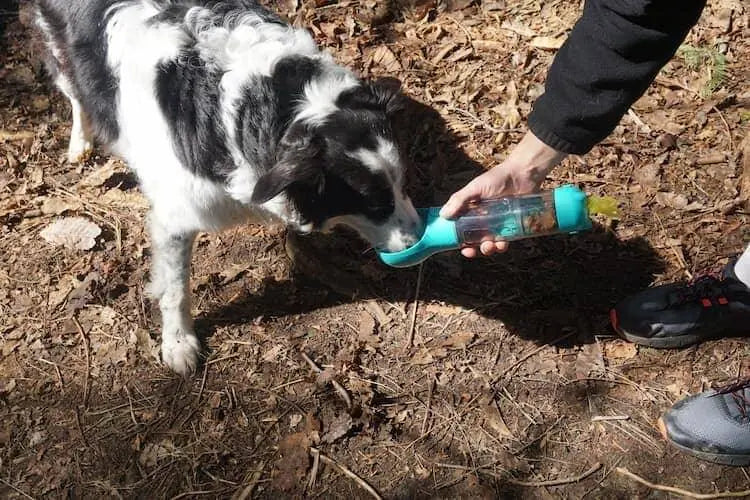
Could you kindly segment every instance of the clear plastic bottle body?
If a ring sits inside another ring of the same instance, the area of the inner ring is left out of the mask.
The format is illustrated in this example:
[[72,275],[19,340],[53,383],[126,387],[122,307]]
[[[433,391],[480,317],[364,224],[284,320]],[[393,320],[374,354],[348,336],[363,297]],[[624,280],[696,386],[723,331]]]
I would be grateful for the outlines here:
[[509,241],[559,233],[556,215],[554,195],[552,191],[547,192],[482,201],[477,203],[456,220],[456,230],[460,242],[465,245],[475,245],[485,241]]

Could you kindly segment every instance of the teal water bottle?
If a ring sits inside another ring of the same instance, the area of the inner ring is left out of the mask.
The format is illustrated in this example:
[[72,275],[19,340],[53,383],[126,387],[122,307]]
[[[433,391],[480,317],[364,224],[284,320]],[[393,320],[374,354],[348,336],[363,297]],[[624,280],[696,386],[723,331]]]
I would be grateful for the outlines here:
[[555,234],[569,234],[591,229],[590,209],[587,195],[575,186],[567,185],[549,191],[482,201],[473,205],[462,215],[453,221],[439,217],[440,207],[419,210],[425,222],[425,232],[417,243],[400,252],[378,252],[382,262],[394,267],[408,267],[418,264],[435,253],[481,244],[485,241],[511,241]]

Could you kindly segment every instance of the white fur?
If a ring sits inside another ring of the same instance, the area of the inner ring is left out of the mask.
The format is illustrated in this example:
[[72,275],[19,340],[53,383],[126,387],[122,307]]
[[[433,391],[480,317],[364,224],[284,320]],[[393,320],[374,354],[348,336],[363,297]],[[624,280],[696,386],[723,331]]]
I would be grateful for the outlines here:
[[[162,315],[162,356],[165,363],[178,373],[187,374],[195,370],[201,349],[194,331],[190,308],[189,274],[192,245],[197,231],[221,229],[251,218],[277,217],[303,231],[310,231],[282,193],[260,207],[250,204],[259,169],[249,163],[236,145],[235,123],[244,86],[252,76],[270,75],[276,62],[286,56],[297,54],[315,58],[323,62],[325,77],[306,87],[296,119],[320,123],[336,109],[336,99],[341,92],[360,84],[351,72],[334,64],[330,56],[319,51],[306,31],[263,21],[256,13],[239,13],[218,25],[209,9],[197,6],[189,10],[182,25],[152,22],[160,7],[146,0],[116,3],[109,10],[105,30],[107,41],[107,64],[119,82],[117,104],[119,136],[108,148],[125,159],[138,176],[143,191],[152,204],[150,227],[153,244],[152,282],[148,290],[159,302]],[[225,184],[195,175],[183,166],[173,147],[170,127],[155,95],[158,65],[178,58],[184,45],[191,36],[198,40],[196,47],[202,59],[221,74],[221,118],[228,148],[236,167]],[[360,216],[339,217],[328,222],[327,229],[338,223],[353,225],[368,239],[399,249],[413,241],[418,217],[411,203],[401,191],[400,160],[394,144],[382,140],[377,152],[362,150],[358,154],[370,168],[385,170],[393,182],[396,209],[388,222],[377,225]],[[87,120],[68,81],[62,74],[56,83],[70,100],[73,108],[73,124],[69,154],[74,161],[92,147]],[[60,58],[60,50],[50,41],[52,55]],[[39,23],[43,30],[48,27],[40,16]]]

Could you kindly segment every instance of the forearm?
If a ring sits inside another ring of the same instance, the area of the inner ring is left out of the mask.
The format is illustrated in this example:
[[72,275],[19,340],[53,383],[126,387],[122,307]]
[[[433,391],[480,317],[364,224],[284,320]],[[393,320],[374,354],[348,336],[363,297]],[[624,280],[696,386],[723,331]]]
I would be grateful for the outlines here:
[[537,101],[529,118],[529,126],[533,133],[546,144],[559,151],[582,155],[611,133],[628,108],[643,94],[661,68],[674,54],[689,30],[697,22],[706,0],[587,0],[583,15],[556,56],[547,76],[545,92]]

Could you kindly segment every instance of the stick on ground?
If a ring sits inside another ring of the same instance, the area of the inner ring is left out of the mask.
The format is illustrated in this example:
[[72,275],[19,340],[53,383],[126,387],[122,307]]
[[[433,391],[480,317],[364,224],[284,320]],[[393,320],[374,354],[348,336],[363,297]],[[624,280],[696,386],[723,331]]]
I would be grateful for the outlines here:
[[617,467],[616,472],[640,483],[650,488],[655,490],[668,492],[690,498],[699,499],[711,499],[730,498],[745,497],[750,496],[750,490],[731,492],[724,492],[707,494],[697,493],[686,490],[680,488],[652,483],[622,467]]
[[84,378],[83,407],[88,408],[89,388],[89,384],[91,368],[90,352],[88,339],[80,323],[74,315],[72,319],[79,333],[82,340],[85,352],[86,368]]
[[346,467],[340,464],[333,459],[321,453],[315,448],[311,448],[312,454],[319,454],[320,461],[335,468],[353,480],[363,489],[368,492],[371,496],[377,500],[382,500],[382,498],[378,492],[368,483]]
[[419,302],[421,285],[423,277],[423,263],[420,263],[419,268],[415,294],[414,303],[410,325],[407,337],[407,342],[406,349],[410,349],[413,345],[414,335],[415,335],[417,312]]
[[[331,379],[331,383],[344,401],[347,407],[350,411],[352,408],[352,401],[346,389],[337,381],[335,379]],[[316,373],[322,373],[323,370],[305,353],[301,351],[301,356]]]

